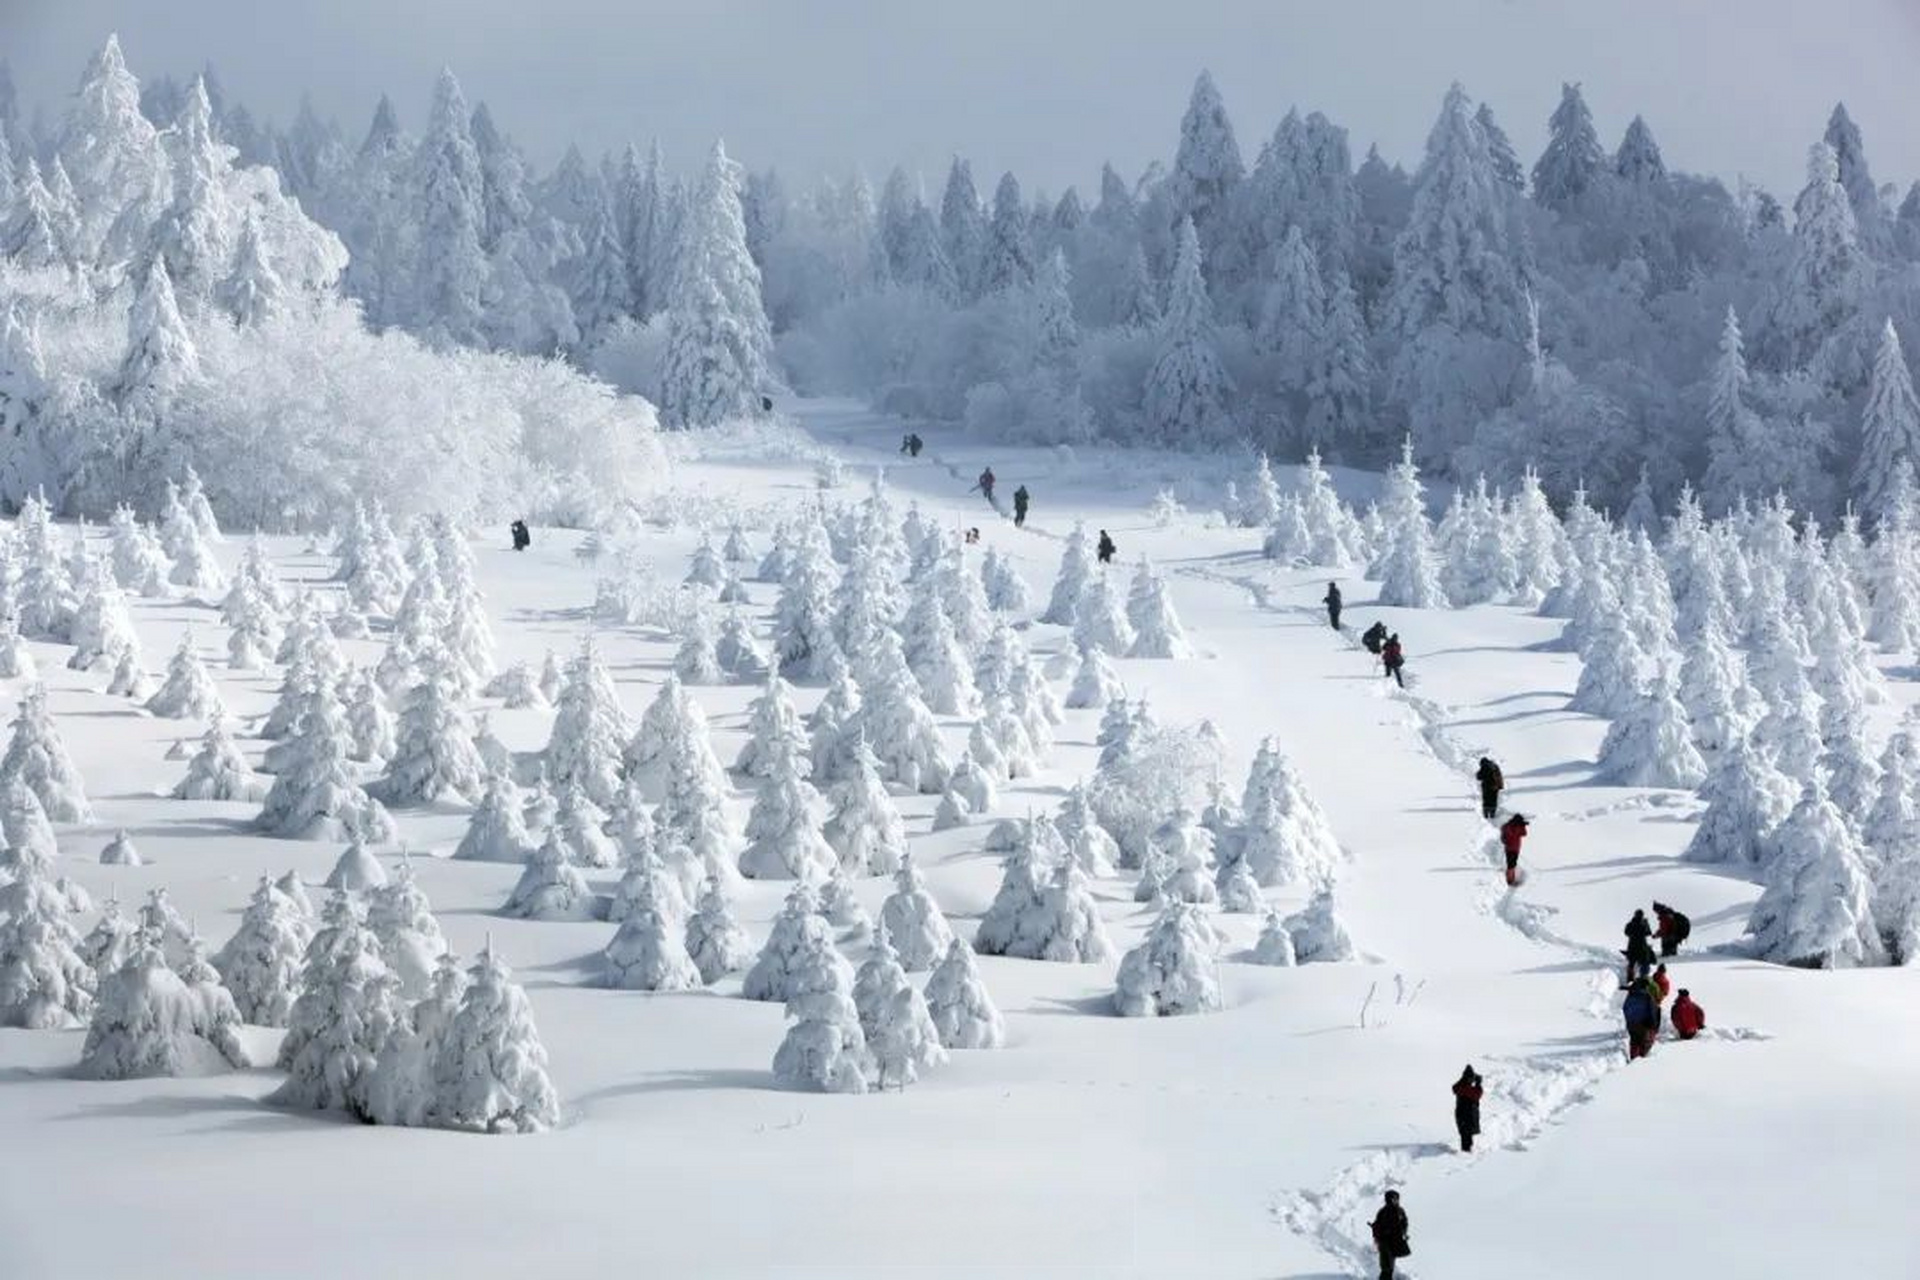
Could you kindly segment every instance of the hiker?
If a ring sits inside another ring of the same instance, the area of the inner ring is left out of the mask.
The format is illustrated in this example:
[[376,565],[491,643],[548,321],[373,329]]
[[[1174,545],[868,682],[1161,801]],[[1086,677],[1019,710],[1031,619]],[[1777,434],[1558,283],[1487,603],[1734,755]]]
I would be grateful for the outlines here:
[[1664,962],[1656,965],[1650,979],[1653,984],[1657,1001],[1662,1007],[1672,991],[1671,980],[1667,973],[1667,968]]
[[1505,856],[1506,883],[1512,887],[1518,883],[1517,865],[1522,842],[1529,830],[1528,822],[1522,813],[1514,813],[1499,829],[1500,840]]
[[1480,1131],[1480,1103],[1484,1092],[1482,1078],[1469,1063],[1464,1069],[1461,1077],[1452,1087],[1455,1104],[1455,1119],[1463,1152],[1472,1152],[1474,1138]]
[[1379,1255],[1381,1280],[1393,1280],[1397,1259],[1411,1255],[1409,1239],[1410,1227],[1406,1213],[1400,1206],[1399,1191],[1387,1190],[1384,1195],[1384,1203],[1369,1226]]
[[1383,623],[1377,621],[1362,633],[1361,640],[1364,647],[1372,654],[1378,657],[1381,653],[1388,634],[1387,630]]
[[530,534],[526,524],[523,520],[515,519],[510,526],[510,531],[513,551],[522,551],[530,547]]
[[975,488],[982,492],[988,502],[992,504],[994,500],[993,492],[995,483],[995,477],[990,467],[984,469],[977,481]]
[[1488,757],[1481,757],[1475,775],[1479,785],[1483,817],[1490,822],[1497,816],[1499,799],[1504,786],[1504,778],[1499,766]]
[[1098,562],[1103,565],[1111,563],[1117,553],[1117,547],[1106,530],[1102,529],[1099,534],[1096,548]]
[[1656,920],[1655,937],[1660,940],[1660,956],[1670,958],[1676,955],[1681,944],[1690,936],[1691,924],[1689,917],[1667,905],[1656,901],[1653,905]]
[[761,407],[762,411],[768,413],[772,412],[774,406],[772,398],[763,394],[761,397]]
[[1623,953],[1626,959],[1628,968],[1627,975],[1629,980],[1646,975],[1651,969],[1654,962],[1654,952],[1649,940],[1652,934],[1652,927],[1646,918],[1644,910],[1637,909],[1622,931],[1629,942]]
[[969,545],[974,545],[979,543],[980,539],[980,529],[976,526],[971,526],[965,531],[964,538],[965,543]]
[[1030,501],[1030,495],[1023,483],[1015,491],[1013,496],[1014,510],[1014,523],[1016,527],[1023,527],[1028,512]]
[[903,434],[900,447],[899,452],[905,454],[912,454],[913,435],[911,433]]
[[1693,1000],[1688,989],[1682,988],[1678,993],[1671,1015],[1671,1022],[1678,1040],[1692,1040],[1703,1030],[1707,1022],[1703,1008]]
[[1401,688],[1405,687],[1402,672],[1404,661],[1403,649],[1397,633],[1392,633],[1386,640],[1381,653],[1385,673],[1393,677]]
[[1331,628],[1337,631],[1341,629],[1340,619],[1343,602],[1341,593],[1336,582],[1329,582],[1327,592],[1322,602],[1326,606]]
[[1639,979],[1631,985],[1621,1007],[1628,1037],[1630,1061],[1647,1056],[1657,1031],[1659,1019],[1658,1008],[1652,992],[1652,983],[1646,979]]

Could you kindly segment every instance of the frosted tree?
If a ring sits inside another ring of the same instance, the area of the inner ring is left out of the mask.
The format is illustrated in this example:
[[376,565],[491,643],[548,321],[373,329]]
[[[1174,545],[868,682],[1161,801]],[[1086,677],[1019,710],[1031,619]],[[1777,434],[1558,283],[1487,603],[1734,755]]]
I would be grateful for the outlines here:
[[401,995],[409,1001],[425,998],[431,988],[437,968],[448,950],[444,935],[415,876],[410,858],[402,857],[394,876],[368,890],[367,925],[380,945],[381,955],[394,973]]
[[1301,964],[1324,962],[1350,961],[1356,958],[1356,951],[1346,927],[1336,910],[1333,892],[1330,887],[1323,887],[1315,891],[1304,909],[1285,918],[1284,925],[1291,937],[1297,962]]
[[449,797],[472,804],[482,792],[487,771],[474,745],[472,727],[457,697],[451,658],[441,651],[428,654],[423,664],[422,679],[409,694],[398,720],[391,754],[378,785],[379,795],[386,803],[401,805],[432,803]]
[[1753,719],[1741,661],[1732,650],[1718,621],[1710,616],[1688,632],[1680,675],[1679,695],[1686,710],[1695,745],[1710,759],[1751,731]]
[[631,902],[613,939],[608,943],[603,955],[607,986],[634,990],[657,991],[691,990],[703,985],[703,977],[688,954],[678,922],[657,907],[650,888],[643,888],[637,898]]
[[690,685],[716,685],[724,682],[724,674],[718,659],[713,630],[704,610],[698,610],[688,621],[682,641],[673,659],[673,670],[683,683]]
[[1090,638],[1088,643],[1077,646],[1078,660],[1065,701],[1065,707],[1077,709],[1103,707],[1124,695],[1124,687],[1101,646]]
[[1871,884],[1862,849],[1816,774],[1807,782],[1797,805],[1775,834],[1777,855],[1769,868],[1767,886],[1749,918],[1747,930],[1758,956],[1778,963],[1817,968],[1846,968],[1884,963],[1885,952],[1871,913]]
[[1601,616],[1599,630],[1589,638],[1583,653],[1582,670],[1569,706],[1571,710],[1606,716],[1627,716],[1641,700],[1644,684],[1642,672],[1646,664],[1646,657],[1627,620],[1616,610]]
[[76,649],[66,665],[73,670],[112,671],[123,656],[130,653],[138,660],[140,644],[124,599],[105,560],[86,551],[84,569],[75,575],[79,585],[79,596],[69,636]]
[[380,957],[379,944],[363,922],[359,909],[344,892],[335,892],[305,953],[299,994],[292,1007],[277,1063],[289,1073],[287,1081],[268,1098],[274,1104],[307,1109],[359,1110],[379,1054],[401,1016],[395,979]]
[[238,930],[213,960],[243,1021],[258,1026],[287,1027],[300,985],[304,954],[313,934],[308,921],[289,900],[274,887],[270,877],[262,876],[242,915]]
[[396,751],[397,723],[387,704],[385,696],[372,672],[361,667],[346,680],[348,702],[344,713],[351,744],[350,755],[357,762],[384,763],[393,757]]
[[110,897],[94,927],[79,943],[78,954],[93,972],[95,991],[102,979],[121,968],[131,956],[139,938],[139,926],[120,912],[117,900]]
[[1799,367],[1813,360],[1856,315],[1872,282],[1872,266],[1860,242],[1858,224],[1845,188],[1841,184],[1838,157],[1832,147],[1823,141],[1810,148],[1806,184],[1796,201],[1791,253],[1769,319],[1769,339],[1784,367]]
[[982,585],[990,608],[999,613],[1023,613],[1030,607],[1030,594],[1025,580],[1013,566],[1009,559],[990,546],[982,560]]
[[438,1126],[491,1133],[544,1131],[560,1123],[560,1102],[547,1071],[547,1058],[525,993],[488,943],[470,970],[467,988],[434,1056],[432,1101],[428,1121]]
[[1243,851],[1223,852],[1219,859],[1215,877],[1215,883],[1221,910],[1234,914],[1256,914],[1266,909],[1259,883]]
[[977,695],[967,656],[954,630],[945,604],[931,588],[931,579],[925,579],[926,585],[918,594],[905,622],[907,660],[930,710],[943,715],[970,716],[977,708]]
[[1112,836],[1101,826],[1092,806],[1085,783],[1075,783],[1062,803],[1061,814],[1054,822],[1069,858],[1086,876],[1097,878],[1111,876],[1120,855],[1118,847]]
[[1235,389],[1217,351],[1212,307],[1202,275],[1200,242],[1191,218],[1181,222],[1166,309],[1157,334],[1154,359],[1146,380],[1144,403],[1148,421],[1158,440],[1190,447],[1222,442],[1231,436],[1235,426],[1228,405]]
[[723,886],[711,877],[706,881],[694,910],[686,924],[685,947],[703,982],[709,984],[728,974],[743,970],[753,959],[750,938],[734,917]]
[[792,687],[776,673],[769,673],[762,691],[752,704],[747,725],[748,738],[735,761],[734,769],[750,777],[766,778],[791,761],[800,761],[803,768],[811,770],[811,742],[792,701]]
[[265,798],[269,783],[254,772],[234,742],[223,718],[216,716],[211,719],[198,748],[189,761],[185,776],[170,793],[174,799],[232,801],[257,803]]
[[1064,849],[1050,818],[1043,815],[1021,821],[1019,841],[1003,860],[1001,883],[991,904],[983,915],[974,937],[975,949],[986,955],[1030,956],[1037,952],[1043,922],[1042,885],[1054,866],[1064,860]]
[[102,849],[99,860],[101,865],[124,866],[140,866],[145,864],[145,859],[141,854],[127,831],[122,829],[117,831],[112,839]]
[[224,706],[217,689],[195,651],[192,633],[187,632],[168,664],[166,679],[145,705],[149,713],[168,718],[216,719],[224,714]]
[[518,788],[505,776],[496,774],[489,777],[480,801],[470,817],[466,831],[452,855],[457,860],[521,863],[527,861],[535,846],[524,820]]
[[68,920],[70,903],[53,876],[50,861],[42,850],[15,844],[10,857],[11,879],[0,885],[0,1025],[42,1030],[67,1028],[85,1021],[93,1007],[95,972],[78,952],[79,939]]
[[1916,399],[1911,377],[1894,323],[1887,319],[1874,361],[1862,418],[1860,456],[1854,472],[1853,489],[1859,507],[1869,519],[1878,522],[1889,508],[1895,483],[1904,466],[1920,465],[1920,399]]
[[1075,625],[1080,601],[1093,574],[1093,561],[1084,525],[1076,523],[1064,546],[1060,568],[1047,607],[1040,620],[1045,623],[1067,626]]
[[1179,659],[1190,658],[1193,652],[1173,605],[1165,580],[1154,573],[1148,562],[1142,558],[1132,584],[1127,604],[1128,620],[1134,630],[1134,641],[1127,655],[1136,658]]
[[6,752],[0,759],[0,780],[19,779],[35,795],[48,818],[58,822],[87,822],[93,818],[81,777],[68,754],[48,708],[46,686],[37,683],[29,687],[21,699]]
[[38,667],[25,641],[19,632],[17,620],[11,616],[0,617],[0,679],[12,679],[35,680],[38,675]]
[[1268,911],[1261,932],[1249,957],[1253,963],[1278,967],[1293,967],[1297,962],[1292,937],[1281,917],[1276,912]]
[[1004,1021],[986,989],[970,948],[956,938],[949,944],[944,957],[929,976],[925,998],[942,1046],[948,1049],[991,1049],[1004,1047],[1006,1035]]
[[570,861],[562,833],[556,829],[548,832],[544,841],[528,860],[525,869],[502,908],[504,914],[512,917],[535,920],[582,920],[592,918],[594,897],[578,868]]
[[890,875],[901,867],[907,846],[904,825],[898,810],[880,778],[876,761],[863,741],[856,744],[851,771],[832,789],[832,810],[822,829],[822,836],[838,857],[840,867],[854,875]]
[[531,709],[543,709],[549,704],[534,674],[523,660],[507,665],[482,690],[486,696],[500,699],[503,707],[508,710]]
[[882,904],[880,926],[896,950],[904,967],[910,972],[930,969],[953,941],[952,931],[910,856],[905,855],[895,876],[895,890]]
[[860,1023],[875,1060],[877,1083],[883,1088],[890,1083],[899,1086],[914,1082],[920,1071],[945,1063],[947,1057],[923,995],[909,983],[898,959],[883,933],[856,977],[853,996]]
[[1343,855],[1326,817],[1290,759],[1269,738],[1262,743],[1250,769],[1240,808],[1245,817],[1242,854],[1262,886],[1325,881],[1333,875]]
[[290,757],[266,794],[257,824],[266,833],[299,839],[384,841],[393,838],[394,826],[389,813],[360,787],[350,762],[350,742],[341,708],[329,683],[320,681],[308,692],[298,730],[290,741]]
[[[129,414],[151,420],[167,411],[184,388],[201,377],[201,357],[181,316],[164,259],[154,258],[127,316],[128,346],[109,389],[115,401]],[[218,572],[204,546],[197,543],[168,548],[177,561],[171,578],[175,585],[212,590],[220,588],[194,580],[204,575],[217,581]],[[185,569],[179,562],[184,553],[191,562]]]
[[169,969],[154,938],[143,937],[126,963],[103,981],[76,1072],[83,1079],[110,1080],[197,1074],[251,1065],[237,1034],[239,1018],[231,998],[210,971],[181,974]]
[[1700,785],[1706,775],[1706,765],[1694,744],[1686,710],[1680,700],[1673,675],[1661,664],[1647,688],[1625,708],[1623,714],[1613,722],[1600,748],[1596,780],[1616,785],[1691,789]]
[[168,595],[167,580],[170,566],[156,536],[151,529],[137,521],[131,508],[123,505],[116,509],[109,527],[111,564],[115,580],[122,589],[150,599]]
[[718,875],[730,883],[736,874],[733,852],[738,836],[727,806],[727,780],[709,745],[704,715],[691,703],[686,735],[678,739],[669,756],[663,795],[655,814],[664,847],[683,846],[708,874]]
[[443,69],[435,89],[426,132],[413,152],[411,181],[422,252],[416,264],[412,310],[415,322],[453,343],[478,344],[484,332],[483,299],[488,280],[488,263],[481,241],[484,222],[481,163],[471,130],[471,114],[452,70]]
[[1400,339],[1387,371],[1390,386],[1421,428],[1422,446],[1429,458],[1446,457],[1478,428],[1494,394],[1502,395],[1520,364],[1526,327],[1522,277],[1527,253],[1513,214],[1511,189],[1501,180],[1464,89],[1454,84],[1427,139],[1425,156],[1414,181],[1411,208],[1394,244],[1391,282],[1381,302],[1382,330]]
[[1563,84],[1561,101],[1549,120],[1549,141],[1533,170],[1533,197],[1540,205],[1563,211],[1575,205],[1601,181],[1607,167],[1606,158],[1578,84]]
[[1196,79],[1181,126],[1180,142],[1166,181],[1166,200],[1172,223],[1187,219],[1203,232],[1210,253],[1233,233],[1232,206],[1246,172],[1230,120],[1210,74],[1203,71]]
[[610,804],[618,789],[623,752],[632,730],[606,667],[590,637],[583,641],[578,655],[569,663],[564,683],[557,700],[555,717],[543,759],[549,779],[555,783],[578,782],[597,804]]
[[817,950],[836,956],[826,920],[820,915],[818,895],[808,882],[800,881],[788,894],[781,909],[772,922],[767,940],[743,981],[742,996],[750,1000],[785,1002],[793,990],[794,977],[808,952]]
[[1114,1006],[1117,1014],[1134,1017],[1169,1016],[1217,1011],[1224,1006],[1215,959],[1194,907],[1178,901],[1168,904],[1144,940],[1122,958],[1115,980]]
[[805,757],[797,753],[788,753],[775,759],[773,770],[761,783],[746,825],[747,846],[740,855],[740,871],[750,879],[825,878],[839,862],[835,852],[821,834],[819,794],[804,777]]
[[740,200],[740,169],[716,142],[679,238],[679,262],[668,302],[667,345],[662,375],[661,413],[670,426],[704,426],[732,416],[758,414],[761,394],[777,382],[770,365],[771,334],[761,300],[761,274],[748,250]]
[[607,830],[607,814],[576,784],[570,783],[558,789],[556,806],[546,830],[563,844],[569,863],[579,867],[603,868],[615,865],[619,853]]
[[813,778],[824,785],[844,780],[852,769],[854,748],[863,744],[859,722],[863,702],[858,685],[843,661],[836,665],[825,693],[807,720]]
[[1136,638],[1118,593],[1105,574],[1089,578],[1076,611],[1072,634],[1076,645],[1096,645],[1112,653],[1128,653]]
[[360,840],[349,841],[325,880],[325,887],[363,893],[386,884],[388,880],[385,870]]
[[1113,951],[1085,874],[1076,861],[1070,858],[1055,866],[1048,884],[1042,889],[1031,935],[1030,958],[1067,963],[1104,962],[1112,957]]
[[773,1058],[774,1079],[784,1087],[820,1092],[865,1093],[874,1065],[852,997],[852,975],[844,959],[827,942],[813,941],[797,958],[789,983],[786,1014],[792,1023]]
[[439,956],[428,993],[402,1014],[376,1059],[375,1068],[366,1086],[365,1117],[380,1124],[420,1125],[427,1123],[433,1102],[432,1064],[464,996],[467,977],[450,951]]
[[496,672],[494,637],[485,610],[484,597],[474,582],[474,561],[465,535],[444,515],[435,515],[431,520],[439,584],[445,603],[445,631],[441,639],[450,662],[449,672],[455,690],[463,698],[473,696]]
[[1372,574],[1380,580],[1380,603],[1413,608],[1443,608],[1448,604],[1424,502],[1424,493],[1409,436],[1403,443],[1400,461],[1390,468],[1381,510],[1386,522],[1386,547]]
[[886,633],[877,639],[867,657],[867,669],[861,680],[864,699],[858,722],[884,778],[912,791],[935,795],[944,789],[952,767],[942,738],[894,634]]

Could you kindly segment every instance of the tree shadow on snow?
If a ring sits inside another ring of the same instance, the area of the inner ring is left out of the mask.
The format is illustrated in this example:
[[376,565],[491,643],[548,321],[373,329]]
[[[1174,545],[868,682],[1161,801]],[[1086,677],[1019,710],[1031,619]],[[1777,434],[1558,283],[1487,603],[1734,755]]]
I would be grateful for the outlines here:
[[264,1104],[258,1097],[238,1094],[148,1096],[120,1102],[106,1102],[87,1104],[55,1118],[65,1121],[109,1119],[168,1119],[199,1115],[241,1113],[258,1116]]
[[1080,997],[1039,997],[1034,1004],[1021,1012],[1043,1016],[1079,1016],[1109,1018],[1118,1018],[1110,993]]
[[661,1093],[736,1090],[769,1091],[774,1089],[771,1072],[736,1068],[715,1068],[711,1069],[669,1072],[643,1079],[606,1087],[574,1098],[573,1102],[581,1108],[612,1099]]

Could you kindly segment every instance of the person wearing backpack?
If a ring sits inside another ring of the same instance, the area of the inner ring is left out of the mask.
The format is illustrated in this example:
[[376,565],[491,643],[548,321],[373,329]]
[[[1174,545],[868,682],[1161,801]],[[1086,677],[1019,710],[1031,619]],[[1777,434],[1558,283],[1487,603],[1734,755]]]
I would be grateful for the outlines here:
[[1676,955],[1681,944],[1690,936],[1691,924],[1689,917],[1666,904],[1655,902],[1653,906],[1656,920],[1655,937],[1660,941],[1660,953],[1662,957],[1670,958]]
[[1322,602],[1326,607],[1331,627],[1337,631],[1341,629],[1341,613],[1343,605],[1343,598],[1336,582],[1329,582],[1326,593]]
[[1630,1061],[1645,1057],[1650,1052],[1659,1024],[1658,1006],[1653,993],[1651,980],[1638,978],[1630,987],[1622,1005],[1622,1014],[1628,1038],[1628,1055]]
[[1693,1000],[1688,989],[1682,988],[1678,992],[1670,1017],[1677,1039],[1692,1040],[1706,1027],[1706,1017],[1701,1006]]
[[1402,672],[1404,665],[1404,651],[1397,633],[1392,633],[1387,639],[1382,650],[1382,660],[1386,674],[1391,675],[1401,688],[1405,687]]
[[1504,787],[1504,778],[1499,766],[1488,757],[1481,757],[1476,772],[1476,778],[1480,789],[1483,817],[1490,822],[1497,816],[1499,799]]
[[1379,657],[1389,634],[1384,624],[1376,620],[1361,634],[1361,642],[1368,652]]
[[1474,1138],[1480,1131],[1480,1106],[1484,1091],[1482,1078],[1469,1063],[1452,1087],[1455,1107],[1455,1120],[1463,1152],[1472,1152]]
[[1384,1192],[1384,1203],[1370,1224],[1370,1229],[1379,1255],[1381,1280],[1393,1280],[1397,1259],[1411,1255],[1409,1219],[1400,1204],[1400,1193],[1394,1189]]
[[1623,953],[1627,962],[1627,975],[1629,979],[1646,976],[1652,969],[1655,959],[1654,951],[1650,942],[1653,930],[1642,909],[1637,908],[1623,930],[1628,943]]
[[1504,852],[1506,881],[1509,886],[1517,885],[1519,877],[1517,865],[1523,839],[1529,832],[1529,823],[1523,814],[1515,813],[1499,828],[1500,841]]

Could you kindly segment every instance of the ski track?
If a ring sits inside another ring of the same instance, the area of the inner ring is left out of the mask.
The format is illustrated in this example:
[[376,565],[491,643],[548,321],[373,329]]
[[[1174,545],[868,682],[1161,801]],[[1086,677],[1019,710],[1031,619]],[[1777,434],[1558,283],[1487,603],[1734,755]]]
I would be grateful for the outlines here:
[[[1595,1033],[1592,1046],[1566,1052],[1493,1059],[1480,1150],[1467,1155],[1446,1142],[1378,1150],[1344,1167],[1324,1187],[1281,1194],[1269,1206],[1276,1221],[1315,1243],[1355,1277],[1375,1275],[1377,1259],[1368,1225],[1386,1190],[1402,1184],[1440,1158],[1450,1157],[1445,1177],[1471,1169],[1491,1150],[1523,1151],[1571,1109],[1592,1100],[1601,1080],[1627,1064],[1619,1036],[1610,1028]],[[1475,902],[1481,911],[1532,942],[1594,964],[1581,1013],[1600,1022],[1613,1020],[1620,953],[1574,939],[1552,928],[1555,907],[1522,898],[1518,888],[1491,882]],[[1385,688],[1382,681],[1373,696],[1399,699],[1412,714],[1407,723],[1437,760],[1459,773],[1470,773],[1482,750],[1459,741],[1447,725],[1451,709],[1409,690]],[[1187,576],[1241,588],[1261,611],[1318,617],[1313,608],[1275,602],[1273,585],[1253,575],[1233,575],[1198,565],[1181,569]],[[1500,865],[1496,836],[1476,818],[1465,860],[1494,870]],[[1622,810],[1683,804],[1679,798],[1641,796],[1563,817],[1579,820]],[[1770,1038],[1763,1032],[1747,1027],[1709,1028],[1701,1038],[1737,1042]],[[1416,1276],[1414,1267],[1402,1263],[1400,1275]]]

